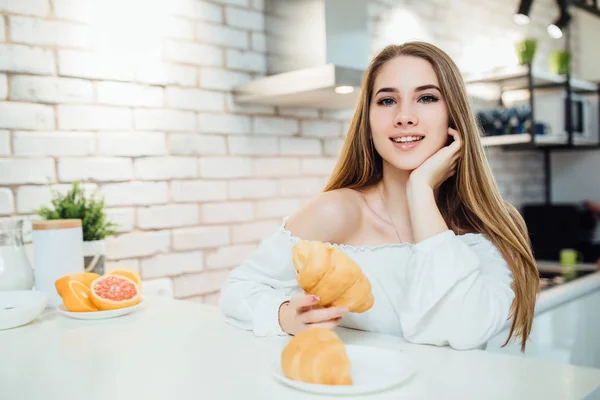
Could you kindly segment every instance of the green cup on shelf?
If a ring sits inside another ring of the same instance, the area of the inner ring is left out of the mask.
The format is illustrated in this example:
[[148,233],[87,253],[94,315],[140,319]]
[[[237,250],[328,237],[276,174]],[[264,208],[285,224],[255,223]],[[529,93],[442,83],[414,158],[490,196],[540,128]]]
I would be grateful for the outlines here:
[[517,56],[519,64],[522,65],[531,64],[533,60],[537,47],[537,39],[527,38],[516,43],[515,44],[515,49]]
[[570,70],[571,56],[569,52],[562,50],[558,50],[550,53],[549,60],[549,68],[552,73],[561,75],[565,74]]

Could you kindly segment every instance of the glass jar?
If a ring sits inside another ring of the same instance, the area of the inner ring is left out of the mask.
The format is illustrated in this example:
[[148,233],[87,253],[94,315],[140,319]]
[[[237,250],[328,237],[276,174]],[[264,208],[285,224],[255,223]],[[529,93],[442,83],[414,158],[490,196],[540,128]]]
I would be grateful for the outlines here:
[[33,271],[26,254],[23,239],[23,219],[15,220],[0,221],[0,290],[32,290],[34,282]]

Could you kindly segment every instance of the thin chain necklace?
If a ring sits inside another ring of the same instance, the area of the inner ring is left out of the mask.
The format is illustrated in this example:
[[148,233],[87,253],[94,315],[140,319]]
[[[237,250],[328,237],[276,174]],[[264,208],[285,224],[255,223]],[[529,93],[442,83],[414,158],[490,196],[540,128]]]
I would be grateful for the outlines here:
[[394,227],[396,234],[400,243],[403,243],[401,238],[398,232],[396,225],[391,217],[387,207],[387,204],[384,199],[381,193],[380,186],[378,189],[378,192],[384,206],[384,208],[391,222]]

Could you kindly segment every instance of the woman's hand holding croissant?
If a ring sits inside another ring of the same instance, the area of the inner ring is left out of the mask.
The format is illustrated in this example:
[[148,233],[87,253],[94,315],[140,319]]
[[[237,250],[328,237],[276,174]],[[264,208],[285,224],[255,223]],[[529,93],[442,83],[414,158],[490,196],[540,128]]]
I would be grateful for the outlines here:
[[318,304],[319,299],[313,295],[298,295],[291,298],[290,301],[282,304],[279,309],[279,322],[283,331],[289,334],[294,335],[308,328],[315,327],[321,327],[333,329],[338,325],[340,320],[349,310],[345,307],[323,307]]

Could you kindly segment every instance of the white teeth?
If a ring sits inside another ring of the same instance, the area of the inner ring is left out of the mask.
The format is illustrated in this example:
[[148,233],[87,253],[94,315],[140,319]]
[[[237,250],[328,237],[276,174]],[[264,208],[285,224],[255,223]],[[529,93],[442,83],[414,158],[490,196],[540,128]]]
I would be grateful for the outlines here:
[[397,143],[404,143],[416,141],[420,140],[424,137],[422,136],[408,136],[404,137],[392,138],[393,141]]

